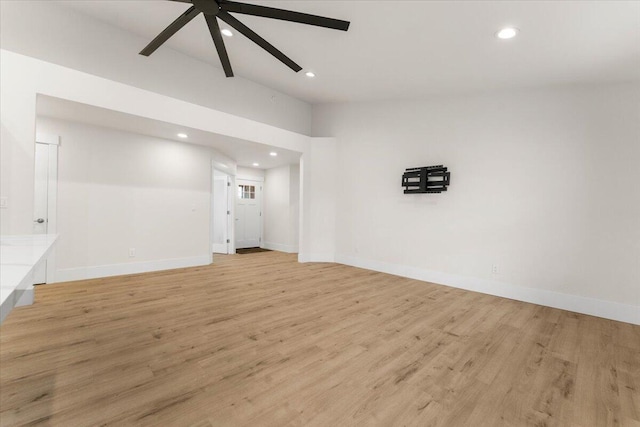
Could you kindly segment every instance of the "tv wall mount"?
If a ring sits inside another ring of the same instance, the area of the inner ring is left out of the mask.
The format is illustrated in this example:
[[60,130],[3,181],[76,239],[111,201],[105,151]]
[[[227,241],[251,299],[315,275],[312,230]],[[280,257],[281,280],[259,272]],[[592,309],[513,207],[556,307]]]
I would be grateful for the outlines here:
[[402,177],[402,185],[404,188],[404,194],[440,193],[447,190],[447,188],[450,184],[450,173],[447,168],[442,165],[411,168],[406,169]]

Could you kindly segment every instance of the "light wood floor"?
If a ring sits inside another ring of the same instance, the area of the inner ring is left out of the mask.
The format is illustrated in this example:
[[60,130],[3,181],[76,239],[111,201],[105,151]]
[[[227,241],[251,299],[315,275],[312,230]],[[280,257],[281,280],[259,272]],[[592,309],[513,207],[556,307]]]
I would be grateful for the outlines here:
[[101,425],[182,426],[455,426],[640,426],[640,327],[334,264],[297,264],[293,255],[270,252],[226,257],[212,266],[38,287],[35,305],[14,310],[0,329],[0,425],[97,426]]

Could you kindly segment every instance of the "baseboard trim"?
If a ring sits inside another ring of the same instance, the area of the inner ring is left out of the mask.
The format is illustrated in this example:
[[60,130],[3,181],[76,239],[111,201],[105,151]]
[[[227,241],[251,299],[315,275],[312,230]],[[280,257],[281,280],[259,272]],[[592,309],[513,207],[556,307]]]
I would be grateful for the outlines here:
[[115,276],[150,272],[180,268],[209,265],[211,261],[209,255],[204,256],[170,259],[132,263],[115,264],[107,265],[83,267],[57,270],[56,275],[56,282],[61,282],[81,280]]
[[288,253],[297,253],[298,249],[297,245],[288,245],[270,242],[263,242],[261,246],[265,249],[273,250]]
[[318,253],[304,254],[300,253],[298,257],[298,262],[302,263],[311,262],[319,262],[332,263],[336,262],[335,254],[325,253]]
[[369,260],[337,254],[335,262],[342,264],[419,280],[501,297],[575,312],[638,325],[640,325],[640,306],[627,304],[555,292],[546,290],[529,288],[495,281],[432,271],[420,268]]

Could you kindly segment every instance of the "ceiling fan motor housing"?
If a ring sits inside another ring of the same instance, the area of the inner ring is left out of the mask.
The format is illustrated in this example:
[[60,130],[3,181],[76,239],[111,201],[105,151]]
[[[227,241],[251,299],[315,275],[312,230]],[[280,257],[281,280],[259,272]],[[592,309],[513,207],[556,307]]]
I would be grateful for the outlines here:
[[217,16],[220,9],[220,6],[217,1],[213,0],[191,0],[193,5],[201,12],[207,15]]

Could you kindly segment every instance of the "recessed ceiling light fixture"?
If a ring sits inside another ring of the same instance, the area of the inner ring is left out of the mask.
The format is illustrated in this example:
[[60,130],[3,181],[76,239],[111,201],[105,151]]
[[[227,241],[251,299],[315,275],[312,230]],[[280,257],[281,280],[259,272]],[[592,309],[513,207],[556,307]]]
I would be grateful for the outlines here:
[[276,152],[270,152],[269,155],[274,157],[278,155],[278,153]]
[[496,37],[497,37],[501,39],[509,39],[513,38],[518,34],[519,30],[516,28],[511,27],[507,27],[500,30],[496,33]]
[[188,135],[184,133],[179,133],[176,135],[180,138],[184,138],[182,139],[188,138]]
[[259,163],[253,163],[254,168],[255,167],[258,167],[259,165]]
[[221,30],[221,34],[222,34],[228,37],[232,37],[233,35],[232,31],[226,28]]
[[312,71],[307,71],[305,74],[307,77],[312,78],[316,76],[315,73],[311,72]]

